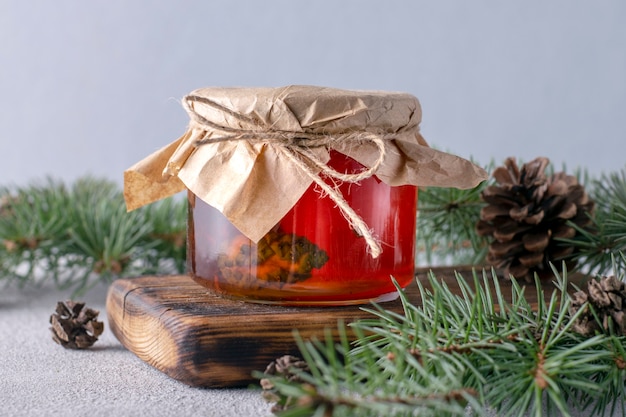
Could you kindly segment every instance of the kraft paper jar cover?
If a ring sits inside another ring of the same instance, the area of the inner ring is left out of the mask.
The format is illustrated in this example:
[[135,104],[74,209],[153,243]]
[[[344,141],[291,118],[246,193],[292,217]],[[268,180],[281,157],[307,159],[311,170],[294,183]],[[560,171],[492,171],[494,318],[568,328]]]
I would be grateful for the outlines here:
[[420,133],[421,109],[418,99],[410,94],[380,91],[359,91],[310,86],[289,86],[280,88],[207,88],[195,90],[182,100],[191,120],[188,129],[183,136],[130,167],[124,174],[124,195],[129,211],[187,189],[206,202],[219,210],[246,236],[256,242],[272,228],[294,205],[308,188],[321,177],[330,177],[338,181],[350,180],[328,169],[329,151],[333,149],[356,160],[370,170],[366,175],[374,175],[391,186],[406,185],[472,188],[488,177],[484,170],[467,160],[429,147]]

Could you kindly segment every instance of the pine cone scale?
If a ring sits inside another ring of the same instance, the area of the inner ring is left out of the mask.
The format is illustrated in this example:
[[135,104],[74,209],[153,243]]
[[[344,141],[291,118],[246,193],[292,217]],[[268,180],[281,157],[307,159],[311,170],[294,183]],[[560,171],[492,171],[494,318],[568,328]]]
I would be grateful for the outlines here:
[[481,217],[486,220],[492,220],[498,217],[499,216],[506,215],[509,211],[509,210],[503,207],[499,206],[485,206],[481,211]]
[[533,253],[529,253],[522,256],[518,258],[521,264],[522,265],[529,268],[533,266],[542,262],[544,257],[544,256],[543,252],[537,252]]
[[522,221],[528,217],[529,213],[529,208],[527,204],[526,206],[513,208],[509,210],[509,216],[516,221]]
[[512,240],[516,235],[525,233],[533,227],[526,224],[516,222],[510,218],[502,216],[495,219],[490,225],[494,230],[492,233],[494,238],[498,241],[502,242]]
[[57,317],[51,318],[51,323],[53,330],[53,337],[57,343],[68,342],[69,340],[69,334],[71,331],[68,326],[61,323]]
[[575,203],[573,202],[568,202],[558,215],[559,218],[564,219],[570,219],[574,217],[577,213],[577,207]]
[[549,195],[558,195],[562,196],[567,194],[568,192],[568,185],[565,181],[561,180],[556,180],[549,186],[547,191]]
[[522,241],[525,249],[530,252],[543,252],[548,246],[550,242],[551,234],[550,230],[542,233],[532,234],[526,234],[522,237]]
[[542,177],[549,163],[549,159],[544,157],[539,157],[524,165],[520,171],[521,183],[528,186],[533,184],[542,183]]
[[524,220],[525,223],[533,225],[537,225],[541,223],[544,218],[545,215],[543,211],[541,211],[533,215],[526,217]]
[[513,184],[519,181],[519,171],[511,171],[508,166],[504,167],[500,167],[496,168],[492,174],[496,181],[502,184]]
[[573,228],[566,225],[561,225],[552,230],[552,236],[555,238],[566,239],[570,239],[576,236],[576,230]]
[[508,242],[495,242],[490,246],[489,250],[489,254],[493,255],[497,257],[501,257],[506,255],[521,252],[523,248],[522,242],[516,241],[510,241]]

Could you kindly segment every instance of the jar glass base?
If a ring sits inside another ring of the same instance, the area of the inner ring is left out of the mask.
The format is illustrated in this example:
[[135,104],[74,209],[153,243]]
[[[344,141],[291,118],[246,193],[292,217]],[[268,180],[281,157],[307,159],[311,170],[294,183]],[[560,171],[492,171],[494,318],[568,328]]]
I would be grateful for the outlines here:
[[249,303],[273,305],[304,307],[324,307],[360,305],[375,303],[384,303],[394,301],[399,297],[398,291],[393,291],[372,297],[340,298],[334,298],[331,296],[308,294],[308,297],[288,296],[284,298],[273,298],[265,293],[260,293],[262,298],[256,298],[249,292],[241,293],[236,289],[227,289],[223,291],[217,290],[217,288],[208,286],[205,278],[191,277],[197,282],[208,289],[213,293],[221,297],[237,301],[244,301]]

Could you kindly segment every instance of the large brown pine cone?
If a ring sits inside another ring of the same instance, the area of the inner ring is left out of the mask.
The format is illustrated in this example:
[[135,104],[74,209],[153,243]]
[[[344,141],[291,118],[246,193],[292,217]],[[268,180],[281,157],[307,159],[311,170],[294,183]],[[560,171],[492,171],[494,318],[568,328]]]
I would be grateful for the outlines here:
[[491,237],[487,262],[495,267],[503,269],[507,277],[511,275],[521,281],[532,281],[536,272],[540,278],[552,277],[550,262],[558,266],[561,261],[565,261],[569,270],[576,265],[571,256],[575,250],[572,246],[558,242],[556,238],[574,238],[578,231],[567,222],[572,223],[584,229],[591,225],[591,216],[594,205],[575,177],[561,172],[547,177],[545,171],[550,161],[543,156],[524,164],[520,170],[514,158],[508,158],[503,166],[494,170],[493,174],[496,184],[486,188],[480,196],[487,204],[481,211],[480,220],[477,224],[476,228],[479,235]]

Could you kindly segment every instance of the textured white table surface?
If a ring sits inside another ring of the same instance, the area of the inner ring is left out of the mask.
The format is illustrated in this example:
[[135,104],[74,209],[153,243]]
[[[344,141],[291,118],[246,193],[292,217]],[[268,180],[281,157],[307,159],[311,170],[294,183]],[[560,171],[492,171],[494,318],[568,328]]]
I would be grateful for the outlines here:
[[209,416],[224,417],[271,416],[270,405],[263,400],[259,391],[244,389],[231,389],[213,390],[193,388],[172,379],[144,363],[119,343],[108,327],[105,308],[107,286],[98,286],[81,298],[90,307],[100,311],[99,319],[105,323],[105,332],[90,349],[80,351],[65,349],[51,340],[49,319],[58,301],[66,300],[69,293],[46,288],[34,289],[0,288],[0,416],[90,416]]

